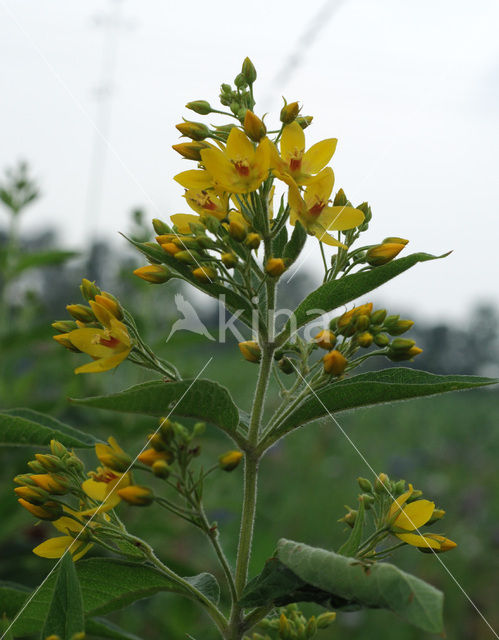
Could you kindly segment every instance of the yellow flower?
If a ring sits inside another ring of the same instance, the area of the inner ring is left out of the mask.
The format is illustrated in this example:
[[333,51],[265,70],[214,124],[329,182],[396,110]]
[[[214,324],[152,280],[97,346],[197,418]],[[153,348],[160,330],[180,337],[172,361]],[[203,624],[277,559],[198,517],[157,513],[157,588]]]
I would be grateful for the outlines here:
[[202,161],[206,169],[219,187],[230,193],[248,193],[256,190],[267,177],[270,165],[271,144],[267,137],[263,138],[256,148],[247,136],[239,129],[234,127],[229,134],[226,147],[223,151],[218,149],[208,149],[201,151]]
[[276,176],[290,185],[290,178],[298,185],[306,185],[312,180],[314,175],[319,173],[329,163],[336,149],[337,139],[332,138],[318,142],[305,152],[305,135],[301,126],[295,121],[284,127],[280,145],[280,157],[273,153],[273,169]]
[[303,198],[296,184],[289,183],[288,201],[290,206],[290,222],[293,226],[298,219],[306,229],[309,234],[317,236],[318,240],[331,246],[346,246],[328,234],[332,231],[342,231],[354,228],[361,224],[364,219],[363,211],[347,206],[328,206],[334,183],[334,175],[332,169],[328,167],[321,172],[304,190]]
[[118,489],[125,488],[131,484],[131,474],[127,473],[123,474],[105,467],[98,467],[97,472],[90,472],[91,477],[83,482],[81,486],[86,495],[101,504],[95,507],[90,508],[80,512],[80,515],[91,515],[97,512],[105,512],[114,508],[122,500],[118,494]]
[[111,436],[108,440],[109,445],[99,443],[95,445],[95,453],[100,462],[106,467],[114,471],[117,471],[121,473],[127,471],[132,461],[130,457],[118,444],[115,438]]
[[214,182],[212,176],[205,170],[188,170],[177,174],[174,178],[180,185],[187,189],[203,190],[214,186]]
[[[84,529],[85,525],[84,519],[79,516],[82,515],[65,506],[65,511],[79,520],[67,516],[63,516],[52,522],[56,529],[67,535],[53,537],[45,541],[32,550],[38,556],[52,559],[59,558],[69,549],[74,561],[86,554],[93,544],[81,539],[75,540],[75,537]],[[89,527],[94,527],[97,523],[90,523]]]
[[86,327],[74,330],[64,335],[71,341],[71,343],[82,352],[86,353],[92,357],[95,361],[74,369],[76,374],[106,371],[119,365],[130,353],[132,345],[126,326],[111,314],[108,309],[93,301],[90,301],[92,309],[100,323],[105,327],[103,329]]
[[[208,191],[204,190],[188,189],[184,195],[189,206],[200,216],[211,215],[220,220],[226,217],[229,209],[229,200],[226,195],[220,194],[213,190]],[[179,225],[174,221],[175,224]]]
[[434,503],[426,499],[416,500],[406,505],[406,503],[414,491],[413,486],[409,484],[409,490],[403,494],[393,502],[388,513],[388,521],[391,533],[407,544],[428,550],[432,549],[437,552],[441,552],[449,550],[457,546],[454,542],[442,536],[434,534],[427,534],[423,535],[416,532],[420,527],[426,524],[431,520],[435,507]]

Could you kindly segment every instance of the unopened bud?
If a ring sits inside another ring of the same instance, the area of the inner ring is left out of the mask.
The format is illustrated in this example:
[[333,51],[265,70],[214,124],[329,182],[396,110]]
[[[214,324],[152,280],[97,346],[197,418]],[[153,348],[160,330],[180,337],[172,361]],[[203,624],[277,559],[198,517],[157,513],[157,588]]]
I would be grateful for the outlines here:
[[386,317],[387,313],[385,309],[381,309],[372,313],[371,318],[371,323],[374,325],[381,325],[384,321]]
[[333,206],[346,206],[348,202],[346,195],[343,189],[339,189],[333,201]]
[[361,490],[368,493],[372,493],[373,492],[373,488],[372,484],[368,479],[361,477],[360,476],[357,480],[360,488],[361,488]]
[[100,294],[95,297],[95,302],[99,304],[108,310],[113,316],[119,320],[123,319],[123,310],[117,298],[111,294],[107,292],[103,291],[101,296]]
[[282,640],[291,640],[293,636],[292,635],[292,629],[289,621],[283,611],[279,619],[279,635]]
[[152,223],[155,233],[159,235],[168,234],[172,232],[171,228],[166,223],[161,220],[157,218],[152,219]]
[[199,437],[203,435],[205,433],[206,429],[206,423],[204,422],[198,422],[194,424],[193,433],[193,437]]
[[426,524],[426,525],[430,525],[442,519],[445,515],[445,510],[435,508],[433,512],[431,517]]
[[243,62],[242,66],[242,70],[241,72],[245,79],[248,84],[250,85],[254,83],[257,77],[257,73],[255,67],[249,57],[246,57]]
[[68,338],[66,334],[59,334],[52,336],[55,341],[62,346],[67,349],[74,352],[78,353],[81,351],[76,347],[74,346],[69,337]]
[[388,243],[403,244],[404,246],[408,244],[409,240],[403,238],[397,237],[388,237],[383,240],[383,244]]
[[390,487],[390,481],[388,475],[384,473],[380,473],[375,480],[374,489],[376,493],[380,494],[384,492],[389,491]]
[[249,138],[254,142],[259,142],[266,134],[266,127],[263,121],[251,111],[252,110],[247,109],[244,117],[244,121],[243,125],[244,131]]
[[63,512],[62,506],[55,502],[47,502],[42,505],[35,505],[20,497],[18,501],[24,508],[37,518],[43,520],[52,521],[56,520],[62,516]]
[[350,508],[350,507],[345,506],[348,510],[346,514],[341,518],[337,521],[342,522],[343,522],[352,528],[353,528],[354,525],[357,518],[358,512],[357,510],[351,509]]
[[235,450],[231,450],[219,456],[219,465],[222,470],[229,472],[235,469],[240,463],[243,457],[243,452]]
[[40,454],[38,453],[34,455],[36,459],[42,466],[47,472],[63,471],[65,470],[65,466],[57,456],[50,454]]
[[256,251],[259,247],[261,242],[261,236],[257,233],[253,232],[248,234],[245,240],[245,244],[251,249]]
[[254,363],[258,363],[261,358],[261,350],[259,344],[255,341],[252,340],[248,341],[243,341],[238,344],[240,350],[244,358],[248,361]]
[[198,264],[201,259],[201,255],[197,252],[193,250],[181,250],[174,254],[175,259],[185,264]]
[[45,491],[39,487],[25,486],[14,487],[14,492],[18,497],[26,500],[31,503],[36,505],[40,505],[47,501],[49,494]]
[[293,373],[295,373],[295,368],[292,362],[289,358],[285,357],[282,357],[277,363],[279,368],[284,374],[289,375]]
[[84,323],[88,323],[95,322],[96,318],[91,308],[81,304],[74,304],[72,305],[67,305],[66,308],[70,315],[76,319]]
[[229,235],[238,242],[242,242],[246,237],[247,233],[247,229],[242,223],[235,219],[229,219]]
[[393,493],[396,495],[400,495],[405,491],[405,487],[406,483],[405,480],[398,480],[393,486]]
[[137,458],[138,461],[146,465],[151,467],[158,460],[163,460],[168,463],[172,461],[174,456],[171,452],[167,451],[157,451],[153,448],[148,448],[141,453]]
[[34,482],[42,489],[48,493],[54,495],[64,495],[68,492],[69,483],[63,476],[54,474],[33,474],[31,477]]
[[67,333],[74,330],[78,328],[78,326],[75,321],[65,320],[61,321],[57,321],[51,324],[51,326],[62,334]]
[[226,252],[221,255],[221,259],[223,264],[228,268],[233,268],[237,265],[238,261],[237,257],[234,253],[230,252]]
[[315,336],[314,340],[317,345],[321,348],[328,350],[332,350],[337,341],[335,334],[329,330],[322,330]]
[[158,460],[152,464],[152,471],[155,476],[164,479],[168,478],[171,472],[171,468],[165,460]]
[[211,147],[206,143],[199,141],[194,141],[190,143],[180,143],[172,146],[173,149],[182,156],[187,159],[197,161],[201,161],[201,151]]
[[94,282],[88,281],[90,280],[84,278],[80,286],[80,290],[84,298],[88,301],[93,300],[95,296],[100,294],[101,292],[100,288]]
[[385,243],[373,247],[367,251],[366,260],[368,264],[374,267],[384,265],[392,260],[403,250],[405,245],[400,243]]
[[416,345],[415,341],[410,339],[396,338],[390,343],[390,350],[394,352],[406,352]]
[[267,262],[265,266],[265,271],[270,275],[274,277],[279,277],[283,274],[286,269],[285,261],[281,258],[270,258]]
[[156,451],[164,451],[166,448],[166,444],[162,437],[161,433],[154,433],[148,436],[148,442],[155,450]]
[[357,331],[365,331],[369,326],[370,322],[370,318],[368,315],[362,314],[358,316],[357,315],[355,322],[355,327]]
[[336,617],[336,612],[325,612],[317,617],[317,628],[322,630],[327,628],[335,621]]
[[109,444],[98,443],[95,447],[95,453],[102,465],[120,473],[126,472],[132,463],[132,459],[118,444],[114,437],[110,437],[108,440]]
[[201,123],[188,121],[185,121],[176,125],[176,127],[180,132],[184,136],[196,141],[201,141],[210,136],[211,134],[210,130],[205,124]]
[[138,268],[133,271],[134,275],[150,283],[157,284],[162,284],[168,281],[172,277],[172,273],[166,266],[162,265],[149,265]]
[[181,252],[181,250],[177,245],[170,241],[171,242],[160,243],[160,245],[166,253],[167,253],[172,256],[174,256],[179,253]]
[[311,124],[313,120],[313,116],[299,116],[296,118],[296,122],[300,125],[302,129],[306,129]]
[[356,337],[356,341],[359,346],[363,348],[367,348],[370,347],[373,341],[373,336],[369,331],[368,333],[367,331],[362,333]]
[[65,457],[69,452],[63,444],[54,439],[53,438],[50,442],[50,446],[51,452],[52,454],[61,458]]
[[297,101],[287,104],[285,104],[281,110],[280,115],[280,121],[286,125],[291,123],[297,118],[299,111],[299,105]]
[[414,324],[414,322],[410,320],[398,320],[396,323],[388,327],[387,326],[387,331],[391,336],[397,336],[401,335],[409,330]]
[[200,282],[209,283],[213,282],[217,276],[217,272],[214,268],[207,266],[202,266],[197,268],[192,271],[193,276]]
[[197,101],[192,101],[186,104],[185,107],[201,115],[207,115],[212,113],[213,109],[207,101],[203,100],[195,100]]
[[348,361],[338,350],[334,350],[327,353],[323,358],[324,371],[329,374],[337,376],[341,375],[344,371],[348,363]]
[[317,621],[314,615],[309,620],[305,629],[305,639],[307,640],[312,637],[316,635],[317,631]]
[[117,492],[121,499],[133,506],[148,506],[154,501],[154,495],[152,490],[147,487],[135,485],[131,485],[117,491]]
[[380,347],[385,347],[390,343],[390,339],[386,334],[380,333],[381,334],[376,334],[373,339],[375,344]]

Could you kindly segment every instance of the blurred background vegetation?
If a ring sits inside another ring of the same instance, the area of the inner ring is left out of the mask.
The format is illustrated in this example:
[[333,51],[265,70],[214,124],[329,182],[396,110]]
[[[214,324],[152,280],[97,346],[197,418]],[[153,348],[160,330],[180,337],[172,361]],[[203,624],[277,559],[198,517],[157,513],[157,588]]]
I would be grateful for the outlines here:
[[[218,307],[198,297],[193,298],[176,280],[160,288],[133,277],[132,270],[144,262],[123,240],[118,247],[97,240],[78,255],[64,250],[51,228],[31,237],[17,234],[19,216],[29,215],[29,206],[38,196],[38,188],[31,182],[26,166],[19,166],[3,177],[0,190],[3,211],[0,216],[0,409],[29,406],[104,438],[114,435],[131,454],[142,447],[146,434],[157,425],[153,419],[86,410],[73,406],[67,399],[116,391],[151,378],[151,374],[127,362],[106,374],[74,376],[73,370],[82,359],[53,342],[50,322],[66,318],[65,304],[81,302],[78,286],[84,276],[118,297],[135,317],[147,341],[162,355],[174,362],[186,377],[195,375],[212,355],[213,359],[203,374],[227,386],[243,408],[249,408],[257,368],[241,359],[235,340],[220,344],[181,331],[165,342],[177,314],[172,296],[180,290],[194,305],[214,336],[218,326]],[[340,415],[340,424],[376,471],[407,479],[447,511],[444,531],[460,544],[454,552],[437,559],[411,548],[403,549],[395,559],[398,564],[441,589],[446,593],[445,616],[449,638],[481,640],[492,634],[463,593],[462,587],[495,628],[499,627],[497,592],[499,585],[499,514],[497,461],[499,457],[499,419],[498,392],[493,389],[415,401]],[[344,525],[336,521],[344,514],[344,504],[355,505],[358,475],[370,476],[364,462],[330,419],[305,427],[272,449],[263,461],[252,576],[258,572],[281,536],[328,548],[337,548],[345,537]],[[454,324],[452,308],[437,326],[402,309],[388,309],[417,321],[411,335],[425,351],[414,366],[438,373],[497,375],[499,368],[498,311],[494,301],[469,310],[467,323]],[[26,448],[3,448],[0,452],[1,477],[0,516],[0,579],[37,587],[53,564],[32,554],[31,549],[51,533],[49,524],[34,525],[32,517],[17,505],[11,477],[25,471],[25,464],[35,453]],[[220,576],[210,549],[195,530],[161,511],[121,506],[121,512],[131,531],[153,542],[161,558],[184,576],[208,569]],[[210,640],[216,637],[207,619],[187,601],[163,593],[110,616],[115,622],[144,639],[183,638],[187,629],[196,639]],[[388,613],[372,611],[340,614],[335,625],[321,634],[323,638],[414,640],[423,635]],[[232,473],[212,476],[205,489],[210,518],[217,521],[230,558],[234,558],[238,529],[242,476],[240,469]],[[230,445],[224,435],[209,427],[202,439],[202,459],[209,465]],[[128,234],[142,241],[153,236],[147,212],[131,211]],[[290,299],[280,303],[291,308],[307,293],[308,276],[295,277]],[[424,292],[414,291],[414,299],[420,306]],[[374,298],[377,307],[382,308],[382,293]],[[85,453],[91,469],[95,464],[91,453]],[[388,361],[375,364],[380,367],[390,366]]]

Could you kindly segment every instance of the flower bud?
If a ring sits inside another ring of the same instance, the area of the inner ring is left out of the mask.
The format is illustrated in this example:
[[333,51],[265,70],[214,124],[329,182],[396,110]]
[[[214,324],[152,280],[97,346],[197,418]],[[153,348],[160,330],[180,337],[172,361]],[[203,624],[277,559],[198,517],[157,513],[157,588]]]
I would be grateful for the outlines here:
[[242,70],[241,72],[244,78],[249,85],[252,85],[255,81],[257,77],[257,73],[255,68],[252,62],[249,57],[246,57],[243,62],[242,66]]
[[161,417],[159,423],[159,429],[163,440],[167,443],[171,442],[174,436],[173,426],[173,422],[167,418]]
[[403,238],[397,237],[388,237],[383,240],[383,244],[388,243],[403,244],[404,246],[408,244],[409,240]]
[[345,193],[343,189],[339,189],[333,201],[333,206],[346,206],[348,202],[348,200]]
[[398,480],[393,486],[393,493],[396,495],[400,495],[405,491],[405,487],[406,483],[405,480]]
[[126,472],[132,463],[132,459],[118,444],[114,437],[108,438],[109,445],[101,443],[95,444],[95,453],[102,465],[120,473]]
[[80,290],[84,298],[88,301],[93,300],[95,296],[100,294],[101,292],[100,288],[94,282],[88,281],[90,280],[83,278],[80,286]]
[[309,620],[305,629],[305,638],[307,639],[311,638],[316,635],[317,631],[317,621],[314,615]]
[[24,508],[37,518],[42,520],[53,521],[58,519],[62,516],[63,512],[62,506],[55,502],[47,502],[42,505],[35,505],[19,497],[18,501]]
[[80,353],[80,350],[72,344],[71,340],[65,335],[67,334],[58,334],[53,336],[52,336],[54,340],[62,346],[69,350],[70,350],[76,353]]
[[336,617],[336,612],[327,612],[320,614],[317,618],[317,628],[321,630],[327,628],[335,621]]
[[171,468],[165,460],[158,460],[152,464],[152,471],[155,476],[163,479],[167,479],[171,472]]
[[31,460],[33,461],[28,461],[27,465],[30,469],[36,473],[45,473],[46,469],[36,460]]
[[49,494],[56,495],[65,495],[68,491],[69,483],[63,476],[54,474],[35,474],[30,477],[36,484],[39,487]]
[[277,278],[281,276],[286,269],[285,261],[281,258],[270,258],[267,262],[265,266],[265,271],[270,275]]
[[198,281],[206,283],[211,283],[215,280],[217,276],[217,272],[214,268],[207,266],[203,266],[195,269],[192,272],[193,275]]
[[74,330],[78,328],[78,326],[75,321],[65,320],[61,321],[57,321],[51,324],[51,326],[62,334],[67,333]]
[[302,129],[306,129],[312,122],[313,118],[313,116],[299,116],[296,118],[296,122],[300,125]]
[[219,456],[219,465],[222,470],[229,472],[235,469],[240,463],[243,457],[243,452],[235,450],[231,450]]
[[390,339],[386,334],[380,333],[381,334],[376,334],[373,339],[375,344],[380,347],[385,347],[390,343]]
[[31,475],[27,474],[18,474],[20,475],[16,475],[13,479],[15,483],[22,485],[31,486],[36,487],[36,483],[31,479]]
[[261,237],[258,233],[252,232],[247,235],[245,242],[246,246],[253,250],[257,250],[259,248],[261,241]]
[[230,109],[234,115],[237,115],[240,109],[240,105],[237,101],[233,100],[229,105]]
[[133,274],[149,283],[157,284],[161,284],[166,282],[172,277],[172,273],[166,266],[162,265],[147,265],[134,270]]
[[205,124],[201,123],[188,121],[184,121],[184,122],[176,125],[176,127],[184,137],[190,138],[196,141],[201,141],[210,136],[210,130]]
[[193,437],[199,437],[203,435],[205,433],[206,429],[206,423],[204,422],[198,422],[194,424],[193,433]]
[[280,121],[285,125],[292,123],[297,117],[299,112],[299,106],[298,102],[293,102],[288,104],[286,102],[281,110],[280,115]]
[[384,473],[380,473],[377,477],[374,484],[374,489],[376,493],[380,494],[389,490],[390,490],[390,481],[388,475]]
[[388,326],[386,330],[389,334],[393,336],[397,336],[401,335],[409,330],[414,324],[414,322],[410,320],[399,320],[392,325]]
[[164,222],[157,218],[152,219],[152,223],[155,233],[159,235],[168,234],[172,232],[171,228]]
[[234,79],[234,83],[237,88],[241,90],[246,88],[248,84],[248,82],[245,77],[242,73],[238,73]]
[[135,485],[131,485],[117,491],[120,498],[129,504],[135,506],[149,506],[154,500],[154,495],[151,489],[147,487]]
[[346,506],[348,510],[348,511],[343,517],[338,520],[338,522],[343,522],[352,528],[353,528],[354,525],[357,518],[358,512],[358,511]]
[[370,347],[373,341],[373,336],[369,331],[368,333],[367,331],[362,333],[356,337],[356,341],[359,346],[363,348],[367,348]]
[[293,373],[295,373],[295,368],[292,362],[289,358],[285,357],[282,357],[278,362],[277,364],[279,368],[284,374],[289,375]]
[[174,254],[174,258],[185,264],[197,264],[201,259],[201,255],[197,252],[193,250],[181,250]]
[[201,151],[210,147],[207,143],[199,142],[193,142],[189,143],[180,143],[172,146],[173,149],[182,156],[187,159],[197,161],[201,161]]
[[361,477],[357,479],[360,489],[363,491],[367,493],[371,493],[373,492],[373,488],[372,484],[368,479]]
[[96,318],[91,308],[81,304],[74,304],[72,305],[67,305],[66,308],[69,313],[74,318],[84,323],[88,323],[95,322]]
[[386,317],[387,313],[385,309],[381,309],[376,311],[372,313],[370,320],[373,325],[381,325],[384,321]]
[[53,438],[50,442],[50,446],[51,452],[54,455],[60,457],[58,458],[63,458],[67,455],[69,454],[69,453],[65,446],[61,443],[54,439]]
[[348,363],[348,361],[338,350],[334,350],[329,352],[323,357],[324,371],[328,374],[337,376],[341,375],[344,371]]
[[38,453],[34,455],[36,459],[43,467],[47,472],[63,471],[65,470],[65,466],[62,462],[57,456],[50,454],[40,454]]
[[433,512],[431,517],[426,524],[426,525],[430,525],[442,519],[445,515],[445,510],[435,508]]
[[258,363],[261,358],[261,350],[259,344],[255,341],[252,340],[248,341],[243,341],[238,344],[240,350],[244,358],[248,361],[254,363]]
[[238,261],[237,257],[234,253],[230,252],[226,252],[221,255],[221,259],[223,264],[228,268],[233,268],[237,265]]
[[156,451],[164,451],[166,448],[166,444],[163,438],[161,433],[155,433],[148,435],[148,442],[152,448]]
[[97,295],[95,298],[95,302],[99,304],[109,311],[109,313],[119,320],[123,319],[123,310],[119,302],[116,297],[111,294],[107,292],[102,292],[102,295]]
[[239,221],[235,219],[231,219],[229,222],[229,234],[235,241],[241,242],[245,239],[247,234],[247,230],[245,226]]
[[153,448],[148,448],[141,453],[137,458],[137,460],[150,467],[158,460],[163,460],[168,463],[173,460],[173,454],[168,451],[157,451]]
[[392,260],[403,250],[405,245],[400,243],[385,243],[370,248],[367,252],[366,256],[366,260],[368,264],[374,267],[384,265]]
[[337,340],[335,335],[332,331],[328,330],[321,330],[314,338],[315,343],[321,348],[327,350],[332,350]]
[[185,107],[201,115],[207,115],[213,112],[212,108],[208,102],[204,100],[195,100],[197,101],[192,101],[186,104]]
[[167,242],[165,243],[160,243],[160,245],[166,253],[167,252],[169,255],[174,256],[182,251],[181,250],[177,245],[172,242]]
[[279,619],[279,635],[282,640],[290,640],[293,638],[291,625],[284,612],[282,612]]
[[14,488],[14,492],[18,497],[24,499],[29,502],[36,505],[40,505],[46,502],[49,496],[49,494],[41,488],[29,486],[20,486]]
[[243,126],[245,134],[254,142],[259,142],[266,134],[266,127],[263,121],[250,110],[248,108],[245,113]]
[[397,352],[406,352],[416,345],[415,341],[411,339],[395,338],[390,345],[390,351]]

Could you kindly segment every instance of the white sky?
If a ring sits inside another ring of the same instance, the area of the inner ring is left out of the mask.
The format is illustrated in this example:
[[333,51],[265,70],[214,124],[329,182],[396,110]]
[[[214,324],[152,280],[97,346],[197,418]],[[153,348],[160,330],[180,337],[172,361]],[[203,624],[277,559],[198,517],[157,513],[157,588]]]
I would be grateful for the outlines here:
[[[330,0],[331,14],[316,22],[313,35],[304,48],[299,43],[325,2],[262,2],[149,0],[145,2],[34,0],[0,1],[0,67],[2,78],[0,168],[22,158],[30,162],[43,187],[44,198],[25,215],[23,232],[49,224],[57,228],[64,242],[81,248],[93,229],[109,239],[128,228],[130,207],[144,205],[152,219],[185,210],[181,189],[171,177],[188,166],[170,147],[179,140],[174,126],[184,116],[198,121],[203,118],[183,108],[187,100],[203,98],[216,105],[219,83],[233,80],[245,55],[250,55],[259,73],[256,111],[279,112],[283,96],[303,103],[303,113],[314,115],[314,125],[305,132],[311,143],[328,136],[340,139],[333,163],[337,183],[355,203],[368,199],[375,216],[367,240],[375,242],[393,234],[410,239],[410,249],[440,254],[452,248],[455,252],[444,261],[422,264],[382,289],[382,298],[394,308],[414,308],[430,317],[464,317],[470,304],[480,299],[498,301],[496,244],[499,236],[499,200],[494,189],[499,169],[499,3],[495,0],[421,0],[417,3],[397,0]],[[117,38],[108,156],[102,172],[102,203],[96,207],[98,184],[90,176],[98,103],[95,91],[101,83],[103,48]],[[120,8],[122,28],[113,31],[101,26],[106,16]],[[310,242],[305,269],[318,268],[316,243]],[[280,73],[293,54],[300,63],[286,75]]]

